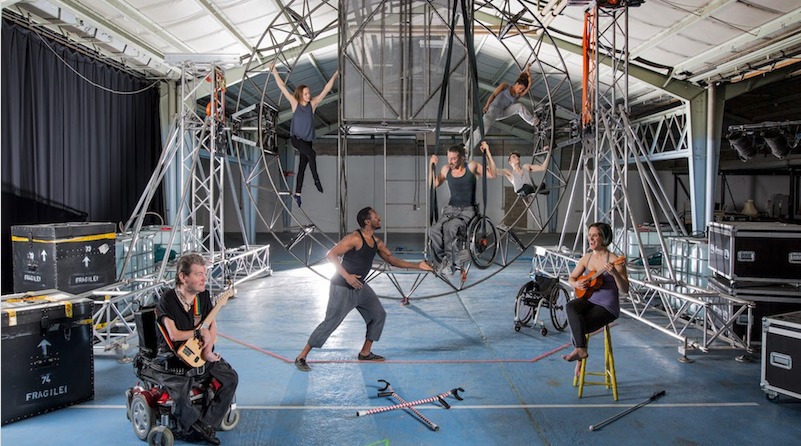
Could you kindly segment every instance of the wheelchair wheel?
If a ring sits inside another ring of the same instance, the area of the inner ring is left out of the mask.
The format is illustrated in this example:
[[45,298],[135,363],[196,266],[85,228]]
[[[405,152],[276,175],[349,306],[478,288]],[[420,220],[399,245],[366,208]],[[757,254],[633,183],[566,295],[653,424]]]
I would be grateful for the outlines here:
[[229,431],[235,428],[238,424],[240,420],[240,413],[238,409],[234,408],[229,408],[229,409],[222,421],[220,427],[221,431]]
[[130,388],[126,390],[126,416],[129,421],[131,420],[131,415],[130,410],[131,406],[132,394],[132,389]]
[[134,432],[139,439],[143,441],[146,441],[151,430],[154,426],[155,422],[152,409],[146,397],[143,394],[139,393],[133,396],[130,408],[130,419]]
[[497,230],[489,218],[485,216],[480,216],[472,221],[468,228],[468,248],[474,264],[481,269],[486,269],[491,265],[495,258],[497,252],[498,236]]
[[559,331],[564,331],[568,324],[566,310],[566,305],[570,299],[570,292],[561,285],[555,285],[550,294],[549,304],[551,317],[551,320],[555,329]]
[[170,429],[165,426],[158,426],[149,431],[147,438],[147,444],[150,446],[173,446],[174,442],[174,435]]
[[519,331],[521,326],[527,324],[531,319],[533,315],[533,307],[527,304],[527,302],[531,296],[535,283],[534,281],[530,281],[521,287],[516,297],[515,310],[515,330]]

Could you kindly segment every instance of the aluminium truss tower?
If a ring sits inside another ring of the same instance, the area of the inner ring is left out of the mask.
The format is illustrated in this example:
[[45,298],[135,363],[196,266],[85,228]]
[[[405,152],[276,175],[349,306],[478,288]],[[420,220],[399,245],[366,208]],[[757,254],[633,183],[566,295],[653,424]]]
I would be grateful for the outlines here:
[[[229,160],[232,156],[227,150],[230,128],[226,127],[225,104],[226,81],[223,68],[213,62],[205,63],[186,61],[182,63],[182,76],[180,92],[181,108],[173,123],[168,139],[156,169],[134,212],[125,227],[125,231],[132,230],[135,241],[142,229],[142,223],[149,205],[157,190],[163,182],[168,211],[167,220],[172,226],[166,241],[166,253],[155,274],[157,282],[173,276],[167,269],[171,248],[179,253],[196,252],[204,256],[212,266],[209,276],[209,287],[213,290],[222,289],[225,281],[238,276],[237,283],[270,271],[268,246],[248,245],[244,220],[239,215],[239,222],[246,245],[235,249],[226,249],[224,240],[225,228],[225,181],[235,190]],[[210,92],[210,99],[205,111],[198,110],[198,98]],[[237,201],[237,193],[232,193],[233,198]]]

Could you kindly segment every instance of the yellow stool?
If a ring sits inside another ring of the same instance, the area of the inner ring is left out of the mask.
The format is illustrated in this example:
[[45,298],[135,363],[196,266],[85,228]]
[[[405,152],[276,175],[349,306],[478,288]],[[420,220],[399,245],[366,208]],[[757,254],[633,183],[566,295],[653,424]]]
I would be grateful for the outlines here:
[[[586,364],[587,358],[581,359],[580,366],[580,372],[577,377],[574,373],[573,386],[578,386],[578,397],[582,398],[583,390],[585,385],[604,385],[607,389],[612,388],[614,400],[618,401],[618,393],[611,336],[610,328],[607,324],[604,328],[604,371],[600,372],[590,372],[586,370]],[[597,376],[605,377],[603,381],[585,381],[586,375]],[[589,342],[590,335],[587,335],[587,346]]]

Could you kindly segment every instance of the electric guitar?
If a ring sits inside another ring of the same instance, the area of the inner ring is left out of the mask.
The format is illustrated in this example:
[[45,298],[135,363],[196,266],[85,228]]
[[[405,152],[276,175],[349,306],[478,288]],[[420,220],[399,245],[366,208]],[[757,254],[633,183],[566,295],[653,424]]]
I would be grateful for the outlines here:
[[[591,271],[587,274],[576,279],[576,283],[584,280],[588,280],[588,285],[586,289],[581,289],[575,288],[575,294],[577,298],[589,298],[593,292],[601,287],[603,283],[603,279],[602,275],[605,270],[599,271]],[[616,266],[623,264],[626,260],[625,256],[621,256],[611,263]]]
[[[195,337],[188,340],[182,345],[176,349],[176,355],[182,359],[185,363],[191,367],[202,367],[207,362],[202,357],[202,353],[203,347],[201,339]],[[208,327],[214,319],[221,308],[226,304],[228,300],[235,292],[233,287],[231,286],[217,296],[216,302],[213,308],[199,326],[195,328],[196,330],[203,326]]]

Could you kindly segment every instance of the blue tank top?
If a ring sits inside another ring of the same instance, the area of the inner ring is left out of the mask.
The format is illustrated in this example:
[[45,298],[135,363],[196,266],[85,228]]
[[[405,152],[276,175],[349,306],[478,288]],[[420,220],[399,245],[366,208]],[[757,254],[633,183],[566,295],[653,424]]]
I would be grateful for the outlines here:
[[619,290],[613,276],[608,272],[605,271],[601,276],[603,281],[601,287],[594,291],[589,298],[589,301],[604,308],[617,318],[620,316]]
[[[377,251],[377,240],[372,236],[373,247],[369,246],[360,230],[357,230],[363,242],[362,247],[357,250],[350,250],[344,254],[341,262],[343,267],[348,273],[360,276],[360,280],[363,284],[372,266],[372,262]],[[346,281],[342,275],[337,273],[332,279],[333,284],[347,287],[353,289]]]
[[290,135],[302,140],[312,143],[315,137],[315,132],[313,118],[313,111],[312,104],[309,103],[304,106],[298,104],[293,114],[290,130]]
[[476,192],[476,176],[470,170],[468,166],[465,166],[465,174],[460,177],[454,177],[451,170],[448,171],[447,177],[447,181],[450,193],[449,205],[457,207],[468,207],[476,204],[475,196]]

